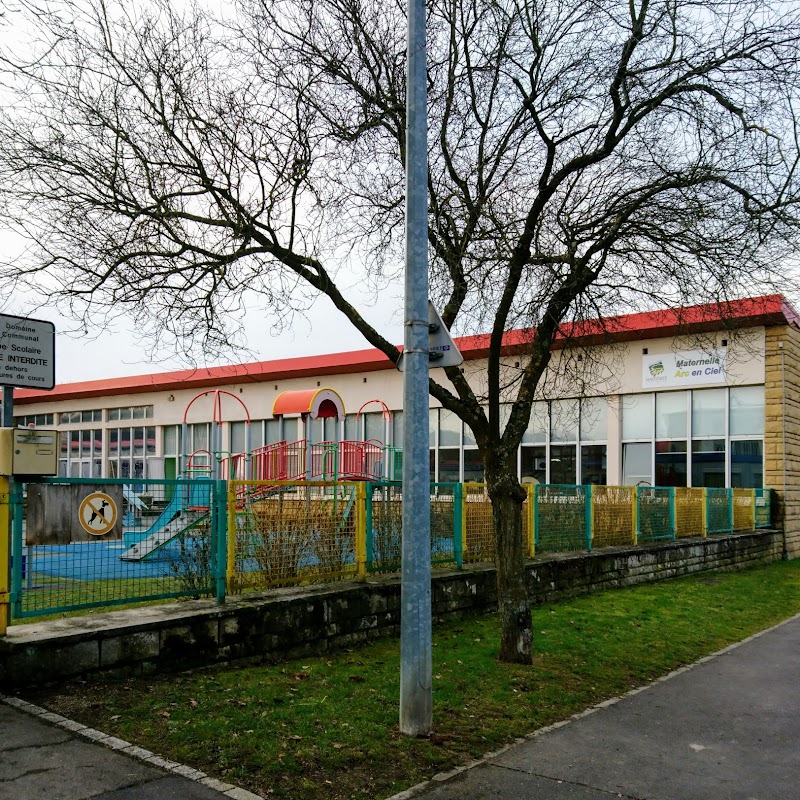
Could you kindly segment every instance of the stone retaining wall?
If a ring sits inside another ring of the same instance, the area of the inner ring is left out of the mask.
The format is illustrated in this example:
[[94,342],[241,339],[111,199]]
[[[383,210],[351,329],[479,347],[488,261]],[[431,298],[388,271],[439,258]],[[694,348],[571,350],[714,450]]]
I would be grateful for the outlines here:
[[[212,601],[193,601],[15,626],[0,641],[0,689],[9,690],[100,672],[119,677],[183,669],[225,661],[302,656],[362,644],[375,638],[399,634],[400,586],[396,577],[371,579],[365,583],[341,583],[328,586],[276,591],[268,596],[248,597],[219,605]],[[605,589],[642,583],[709,570],[737,570],[777,560],[781,555],[781,534],[772,530],[701,539],[538,558],[528,564],[528,584],[535,604]],[[433,613],[437,622],[496,608],[495,569],[480,567],[435,574],[432,584]]]

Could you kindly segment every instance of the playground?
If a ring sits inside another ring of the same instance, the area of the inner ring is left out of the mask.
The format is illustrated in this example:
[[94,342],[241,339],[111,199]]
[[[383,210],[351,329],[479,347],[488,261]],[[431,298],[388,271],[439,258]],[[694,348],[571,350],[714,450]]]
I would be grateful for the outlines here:
[[[51,478],[16,489],[10,500],[15,507],[12,546],[12,619],[187,596],[217,597],[302,583],[366,578],[371,574],[399,571],[402,524],[401,450],[388,439],[313,441],[315,420],[333,419],[340,431],[345,412],[340,396],[330,388],[280,394],[273,406],[273,417],[294,416],[306,437],[250,449],[250,414],[239,397],[220,390],[201,392],[185,407],[182,442],[186,444],[190,412],[195,403],[210,399],[214,408],[209,448],[182,454],[180,476],[172,480]],[[527,483],[523,518],[528,554],[577,551],[722,534],[770,527],[771,490],[539,485]],[[492,510],[484,484],[431,483],[431,564],[458,569],[467,564],[493,561]],[[223,403],[239,403],[246,418],[246,450],[236,453],[222,451]],[[383,406],[386,433],[392,430],[390,412]]]

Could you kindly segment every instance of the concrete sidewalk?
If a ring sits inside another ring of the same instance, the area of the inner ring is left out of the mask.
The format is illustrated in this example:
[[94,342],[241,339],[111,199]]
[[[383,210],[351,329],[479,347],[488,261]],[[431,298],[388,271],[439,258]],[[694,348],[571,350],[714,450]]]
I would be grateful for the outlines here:
[[655,800],[798,800],[800,796],[800,616],[615,701],[611,701],[565,724],[550,727],[462,772],[435,780],[395,796],[396,800],[412,797],[422,800],[471,800],[495,798],[551,800],[608,800],[615,797]]
[[152,800],[259,800],[258,796],[229,784],[224,784],[188,767],[162,759],[147,751],[14,698],[2,698],[0,705],[0,800]]

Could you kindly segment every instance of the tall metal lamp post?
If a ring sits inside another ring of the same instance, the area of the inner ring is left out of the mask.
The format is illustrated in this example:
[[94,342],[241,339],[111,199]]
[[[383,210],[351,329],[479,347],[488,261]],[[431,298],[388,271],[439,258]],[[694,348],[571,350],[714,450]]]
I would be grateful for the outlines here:
[[424,0],[409,0],[406,117],[406,253],[404,329],[404,395],[402,547],[400,729],[403,734],[418,736],[430,734],[432,727],[431,588],[430,541],[429,407],[428,396],[429,355],[428,346],[428,275],[426,49],[426,6]]

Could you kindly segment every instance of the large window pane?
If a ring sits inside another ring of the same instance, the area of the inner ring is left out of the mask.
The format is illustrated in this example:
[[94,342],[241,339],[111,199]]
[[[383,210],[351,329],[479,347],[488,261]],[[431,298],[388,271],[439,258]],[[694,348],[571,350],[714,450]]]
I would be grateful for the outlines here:
[[759,440],[731,441],[731,486],[737,488],[763,488],[763,441]]
[[[265,421],[265,439],[264,444],[273,444],[282,441],[280,419],[276,418]],[[353,415],[348,415],[345,422],[347,426],[347,421],[353,419]],[[345,438],[353,438],[347,436],[347,429],[345,432]]]
[[394,411],[392,414],[393,437],[392,442],[393,446],[402,448],[403,444],[404,430],[403,426],[404,422],[404,416],[402,411]]
[[533,482],[542,484],[546,483],[546,448],[543,446],[523,446],[521,449],[521,479],[529,479],[528,482]]
[[522,442],[530,444],[546,442],[547,431],[548,427],[548,404],[545,402],[535,402],[532,406],[531,417],[527,428],[522,438]]
[[232,422],[230,425],[230,451],[234,454],[245,452],[247,449],[246,438],[246,432],[247,424],[243,421],[239,422]]
[[179,440],[180,428],[176,425],[163,427],[163,447],[165,455],[177,455],[179,452]]
[[553,445],[550,449],[550,484],[566,484],[575,485],[577,478],[577,454],[575,445]]
[[477,449],[466,449],[464,452],[464,481],[482,482],[484,479],[484,469],[482,459]]
[[[656,394],[655,398],[656,408],[656,439],[685,439],[688,435],[688,392],[667,392]],[[656,484],[660,485],[672,485],[670,484]]]
[[734,387],[730,389],[730,436],[747,435],[764,435],[764,415],[765,403],[763,386],[749,386],[747,387]]
[[607,441],[608,406],[607,398],[588,398],[581,401],[580,437],[582,441]]
[[375,440],[384,444],[385,434],[385,428],[383,412],[371,412],[363,415],[365,423],[365,440]]
[[710,439],[708,440],[694,440],[692,448],[692,485],[698,487],[725,488],[725,439]]
[[144,427],[136,427],[134,430],[134,444],[133,455],[138,456],[144,455],[145,442]]
[[578,400],[562,400],[551,402],[551,441],[556,442],[572,442],[577,440],[578,422]]
[[653,437],[653,394],[643,394],[641,395],[625,395],[622,399],[622,438],[626,440],[646,439],[650,441]]
[[687,441],[657,441],[655,452],[655,486],[668,486],[683,487],[687,486]]
[[623,445],[623,485],[652,484],[651,464],[652,452],[650,443],[629,443]]
[[586,445],[581,447],[581,484],[607,485],[607,449],[606,445]]
[[156,430],[154,426],[149,426],[145,428],[145,437],[146,455],[155,455],[156,451]]
[[[361,417],[357,418],[355,414],[347,414],[345,418],[345,440],[352,441],[357,441],[361,440]],[[270,424],[277,421],[271,419],[268,423],[268,433],[277,433],[274,428],[270,432]],[[274,442],[281,441],[277,437]],[[270,440],[271,444],[274,440]]]
[[460,479],[460,469],[459,458],[460,450],[456,448],[439,449],[439,482],[458,482]]
[[726,388],[692,391],[692,437],[707,436],[725,436],[725,414]]
[[454,413],[445,409],[440,409],[439,414],[439,447],[459,447],[461,444],[461,419]]

